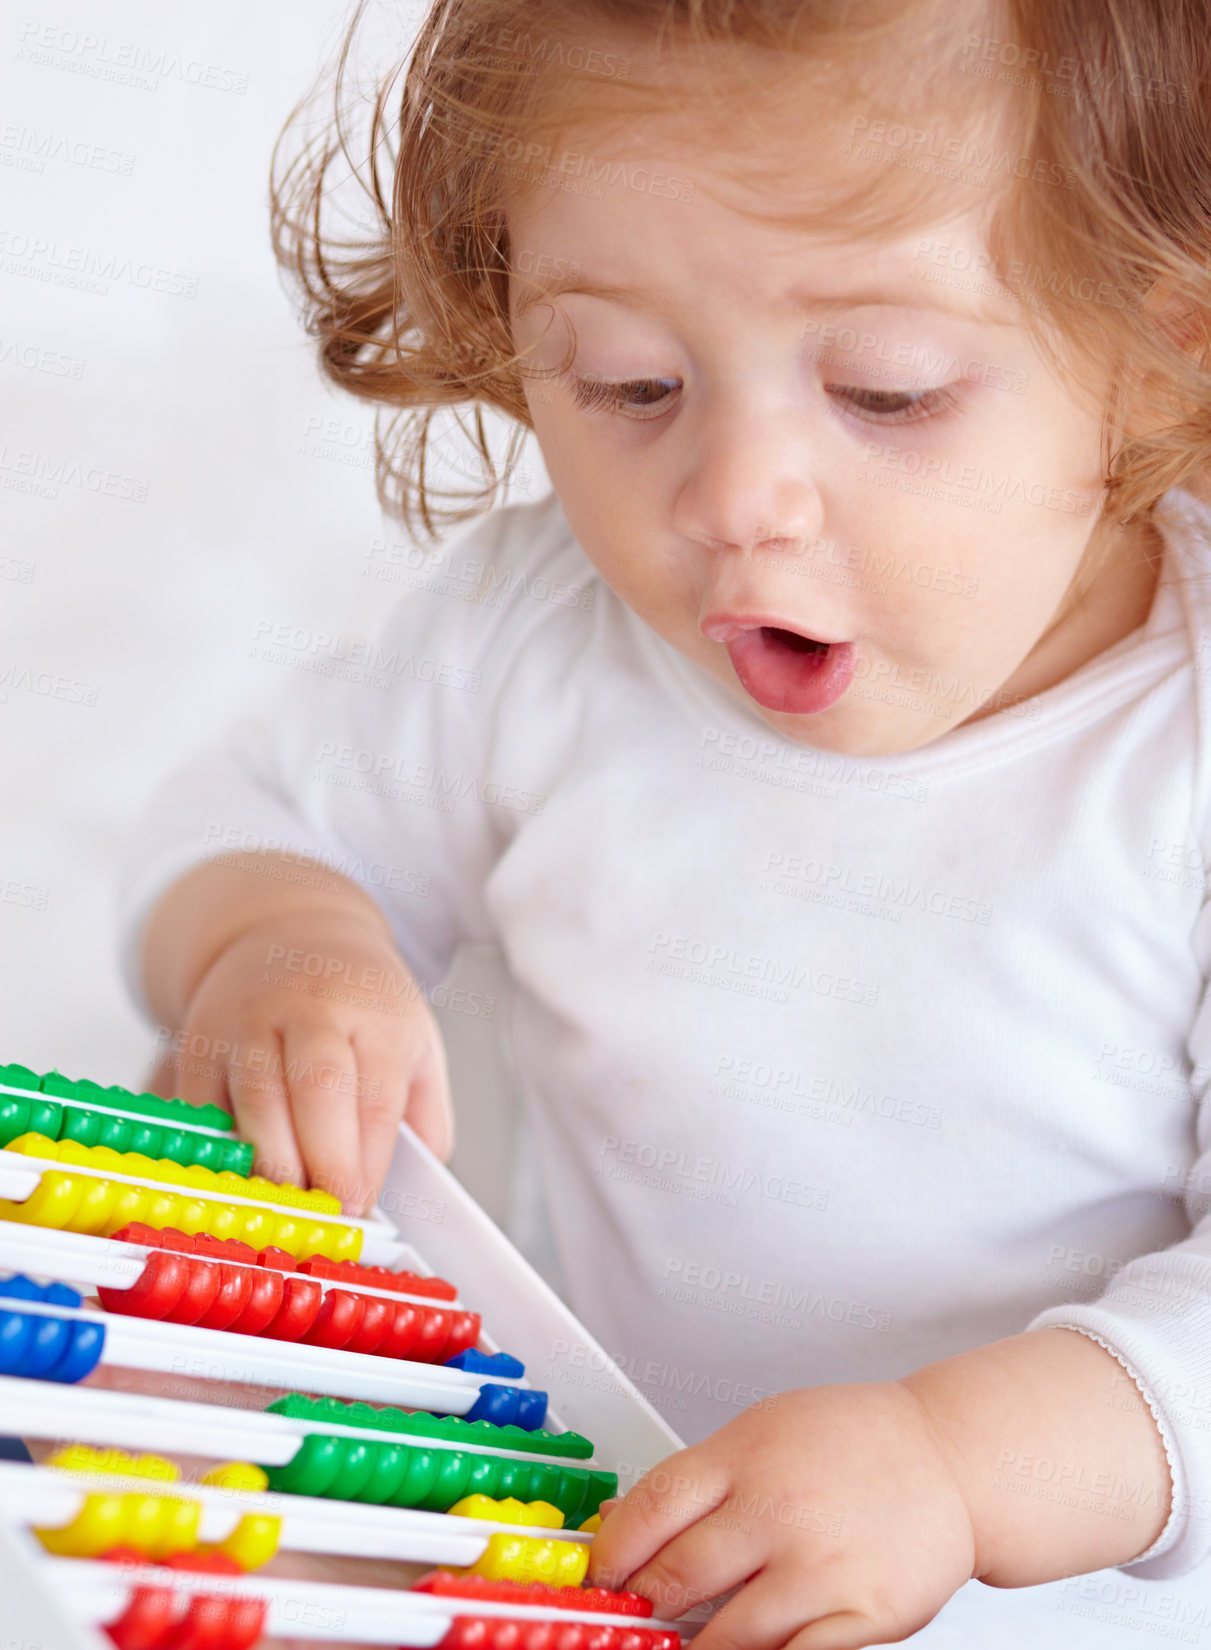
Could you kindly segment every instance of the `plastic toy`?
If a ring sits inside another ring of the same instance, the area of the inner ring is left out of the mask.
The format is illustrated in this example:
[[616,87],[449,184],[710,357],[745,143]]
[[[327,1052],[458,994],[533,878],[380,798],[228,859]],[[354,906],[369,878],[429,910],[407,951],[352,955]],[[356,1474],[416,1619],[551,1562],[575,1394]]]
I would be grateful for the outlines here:
[[[260,1637],[482,1650],[676,1650],[681,1636],[639,1597],[583,1587],[598,1506],[619,1487],[569,1417],[604,1423],[612,1451],[642,1471],[677,1443],[623,1380],[583,1389],[557,1349],[582,1331],[549,1292],[542,1290],[453,1180],[404,1131],[385,1205],[404,1218],[408,1240],[387,1219],[344,1219],[333,1197],[249,1175],[253,1153],[221,1111],[7,1065],[0,1068],[0,1266],[0,1389],[7,1429],[33,1440],[78,1437],[39,1465],[0,1462],[0,1594],[35,1604],[33,1641],[82,1650],[101,1626],[120,1650],[251,1650]],[[550,1375],[563,1415],[527,1383],[524,1361],[498,1350],[452,1283],[428,1270],[430,1255],[518,1320],[527,1359]],[[412,1589],[299,1577],[298,1556],[311,1552],[443,1565]],[[122,1370],[179,1373],[171,1397],[122,1391]],[[116,1382],[78,1384],[98,1363],[117,1373]],[[6,1523],[38,1536],[9,1549]],[[219,1396],[222,1381],[243,1383],[238,1403]],[[293,1562],[262,1570],[281,1549]]]

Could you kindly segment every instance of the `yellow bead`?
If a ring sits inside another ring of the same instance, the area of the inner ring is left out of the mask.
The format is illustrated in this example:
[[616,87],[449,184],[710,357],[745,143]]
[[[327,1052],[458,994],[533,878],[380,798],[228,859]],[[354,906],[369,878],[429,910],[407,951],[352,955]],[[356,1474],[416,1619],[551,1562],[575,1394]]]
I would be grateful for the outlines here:
[[596,1513],[586,1520],[578,1527],[581,1532],[587,1532],[596,1533],[600,1530],[602,1521],[600,1513]]
[[61,1528],[34,1530],[44,1547],[59,1556],[78,1557],[92,1557],[110,1547],[123,1544],[127,1519],[123,1498],[120,1494],[86,1494],[82,1507],[75,1518]]
[[264,1492],[268,1486],[268,1475],[262,1467],[246,1462],[229,1462],[212,1468],[199,1480],[202,1484],[232,1491]]
[[588,1569],[589,1544],[496,1534],[489,1537],[485,1552],[467,1572],[483,1575],[491,1579],[530,1582],[538,1581],[557,1586],[580,1586]]
[[96,1235],[103,1233],[122,1189],[121,1183],[92,1177],[79,1177],[84,1180],[83,1191],[72,1215],[70,1229],[83,1234]]
[[326,1252],[329,1258],[336,1260],[358,1260],[361,1254],[364,1237],[364,1231],[358,1226],[334,1226],[329,1228],[331,1235]]
[[242,1241],[259,1250],[274,1245],[274,1216],[268,1211],[253,1207],[236,1206],[240,1225],[239,1235]]
[[130,1152],[121,1154],[123,1163],[121,1172],[137,1179],[153,1180],[159,1178],[156,1172],[158,1165],[156,1160],[143,1153]]
[[42,1134],[35,1132],[28,1132],[15,1138],[5,1149],[22,1154],[55,1160],[59,1158],[60,1143]]
[[196,1547],[201,1510],[200,1503],[175,1497],[131,1495],[123,1498],[128,1504],[125,1543],[155,1558],[162,1558],[175,1551],[186,1551]]
[[40,1225],[62,1230],[69,1229],[71,1219],[85,1191],[86,1177],[57,1170],[47,1170],[42,1173],[38,1186],[23,1203],[0,1199],[0,1217],[18,1222]]
[[123,1154],[108,1146],[98,1145],[88,1148],[90,1155],[88,1160],[91,1167],[106,1169],[118,1173],[129,1173],[125,1159],[128,1154]]
[[212,1192],[217,1190],[215,1183],[217,1178],[216,1172],[203,1165],[196,1165],[181,1166],[181,1172],[179,1178],[181,1184]]
[[236,1562],[245,1571],[259,1569],[277,1553],[282,1522],[280,1517],[261,1514],[244,1514],[229,1536],[218,1545],[218,1549]]
[[558,1529],[563,1527],[564,1515],[559,1509],[548,1503],[538,1500],[526,1503],[514,1498],[494,1499],[481,1493],[464,1498],[449,1509],[450,1514],[515,1525],[540,1527],[546,1529]]
[[141,1217],[140,1212],[143,1208],[145,1190],[142,1186],[115,1182],[116,1189],[115,1196],[109,1215],[109,1233],[118,1230],[123,1226]]
[[215,1205],[212,1201],[184,1192],[175,1194],[174,1199],[177,1206],[176,1213],[172,1223],[176,1229],[191,1235],[198,1233],[209,1233],[214,1216]]
[[78,1141],[70,1138],[57,1143],[54,1155],[61,1163],[79,1166],[92,1166],[92,1149]]

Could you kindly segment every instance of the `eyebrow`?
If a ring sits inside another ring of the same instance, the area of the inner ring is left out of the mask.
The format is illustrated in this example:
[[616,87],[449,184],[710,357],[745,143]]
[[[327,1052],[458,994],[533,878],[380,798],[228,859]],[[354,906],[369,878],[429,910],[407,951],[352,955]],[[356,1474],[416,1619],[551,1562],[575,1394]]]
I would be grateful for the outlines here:
[[[989,294],[997,308],[947,300],[944,294],[927,291],[917,294],[893,288],[868,288],[841,295],[814,297],[802,290],[791,293],[789,298],[801,307],[833,312],[872,306],[919,308],[934,310],[960,318],[996,325],[1015,325],[1002,311],[1002,306],[1013,298],[1009,293],[1003,300]],[[585,280],[576,275],[569,275],[527,291],[518,300],[515,314],[518,321],[540,303],[566,294],[579,294],[612,300],[636,310],[656,301],[660,295],[652,288],[641,286],[627,287]]]

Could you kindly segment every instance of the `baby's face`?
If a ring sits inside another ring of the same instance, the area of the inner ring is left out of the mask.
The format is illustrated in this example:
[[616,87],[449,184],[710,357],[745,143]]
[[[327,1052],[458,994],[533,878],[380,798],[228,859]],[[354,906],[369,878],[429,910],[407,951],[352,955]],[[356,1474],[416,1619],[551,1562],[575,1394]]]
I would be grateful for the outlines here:
[[[779,208],[759,170],[725,179],[682,134],[674,148],[655,125],[623,137],[566,138],[552,150],[552,187],[537,187],[508,203],[514,343],[544,370],[562,360],[573,322],[579,347],[564,376],[525,379],[534,430],[559,499],[580,544],[611,587],[663,638],[717,679],[787,738],[839,753],[879,756],[921,746],[976,714],[987,714],[1051,685],[1144,618],[1154,579],[1133,536],[1096,522],[1104,493],[1100,404],[1077,395],[1030,341],[1018,306],[990,275],[981,211],[893,240],[846,242],[745,217]],[[558,280],[578,289],[524,301]]]

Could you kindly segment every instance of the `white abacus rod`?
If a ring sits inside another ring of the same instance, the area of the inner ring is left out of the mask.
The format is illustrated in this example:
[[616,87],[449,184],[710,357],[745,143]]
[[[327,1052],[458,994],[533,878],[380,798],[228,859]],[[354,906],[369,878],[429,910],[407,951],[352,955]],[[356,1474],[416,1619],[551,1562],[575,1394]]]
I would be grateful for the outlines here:
[[78,1385],[70,1388],[70,1401],[57,1383],[0,1375],[0,1409],[6,1429],[20,1437],[61,1438],[69,1421],[73,1434],[82,1441],[149,1450],[160,1449],[212,1459],[245,1459],[264,1466],[285,1465],[293,1459],[302,1440],[313,1433],[411,1446],[429,1451],[472,1450],[478,1454],[600,1471],[591,1459],[470,1442],[455,1442],[439,1437],[348,1425],[323,1419],[312,1421],[277,1414],[119,1392]]
[[479,1397],[480,1378],[457,1369],[256,1336],[11,1298],[0,1295],[0,1311],[98,1324],[106,1330],[101,1362],[106,1365],[191,1378],[255,1385],[382,1403],[461,1416],[474,1407]]

